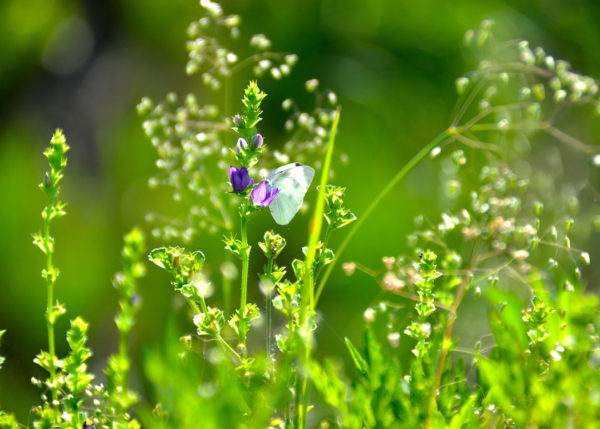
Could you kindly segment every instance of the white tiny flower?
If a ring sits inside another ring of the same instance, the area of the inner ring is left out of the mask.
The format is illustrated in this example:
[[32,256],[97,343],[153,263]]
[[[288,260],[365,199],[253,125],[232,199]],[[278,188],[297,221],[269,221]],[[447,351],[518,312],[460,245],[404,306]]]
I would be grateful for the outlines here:
[[513,259],[514,258],[518,260],[521,261],[525,260],[529,256],[529,252],[527,250],[521,249],[523,250],[516,250],[512,252]]
[[372,308],[367,308],[364,312],[363,314],[363,318],[365,322],[365,323],[370,324],[375,320],[376,313],[374,309]]

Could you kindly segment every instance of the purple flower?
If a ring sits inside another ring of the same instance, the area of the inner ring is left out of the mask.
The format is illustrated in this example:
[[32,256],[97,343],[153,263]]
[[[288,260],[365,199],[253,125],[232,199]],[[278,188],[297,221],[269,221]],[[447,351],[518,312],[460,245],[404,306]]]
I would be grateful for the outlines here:
[[248,146],[248,145],[247,141],[243,138],[239,138],[236,146],[236,150],[238,154],[239,155],[241,151],[242,150],[247,148]]
[[234,192],[242,192],[250,185],[254,185],[254,179],[250,180],[249,176],[248,171],[245,167],[238,169],[234,166],[230,166],[229,171],[229,178]]
[[261,134],[256,134],[252,139],[252,141],[251,142],[254,147],[254,149],[256,149],[260,148],[263,144],[263,138]]
[[241,117],[239,115],[235,115],[233,119],[234,124],[236,127],[240,127],[241,123]]
[[[252,146],[255,150],[259,148],[263,145],[263,137],[259,134],[257,134],[252,138],[251,142]],[[247,148],[248,146],[248,142],[243,138],[239,138],[237,143],[236,146],[236,150],[238,154],[239,155],[241,151]]]
[[94,429],[94,423],[90,423],[88,426],[88,421],[85,421],[83,425],[82,429]]
[[272,188],[264,179],[251,191],[251,197],[253,201],[255,206],[268,207],[271,203],[280,190],[277,188]]

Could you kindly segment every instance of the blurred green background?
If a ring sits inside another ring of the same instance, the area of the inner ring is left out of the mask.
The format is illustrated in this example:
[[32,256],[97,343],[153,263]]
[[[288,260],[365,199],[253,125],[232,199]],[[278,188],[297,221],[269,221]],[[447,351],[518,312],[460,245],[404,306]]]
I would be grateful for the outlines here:
[[[0,377],[0,407],[15,412],[23,423],[40,393],[29,382],[32,375],[42,375],[31,359],[46,345],[41,253],[31,244],[31,234],[41,227],[40,212],[45,202],[37,186],[47,165],[41,154],[55,128],[62,127],[72,148],[62,191],[69,215],[55,223],[56,264],[61,270],[56,293],[69,311],[58,325],[59,351],[66,347],[63,333],[69,319],[79,314],[91,323],[92,369],[98,374],[117,345],[113,317],[117,308],[111,277],[120,268],[119,255],[122,235],[134,225],[145,227],[144,214],[165,204],[147,189],[147,178],[154,173],[154,152],[142,129],[134,107],[143,95],[160,101],[167,92],[198,92],[201,104],[213,97],[201,89],[198,78],[184,77],[186,25],[202,13],[195,0],[2,0],[0,6],[0,328],[7,330],[0,352],[8,358]],[[348,187],[347,204],[359,217],[373,196],[416,151],[446,127],[456,98],[454,79],[475,66],[462,45],[463,33],[487,17],[496,20],[500,33],[511,38],[525,38],[559,58],[569,59],[577,70],[600,78],[600,3],[594,0],[449,1],[351,0],[258,1],[240,0],[223,2],[226,13],[242,14],[242,37],[263,32],[273,40],[273,50],[298,53],[300,60],[291,77],[278,82],[265,77],[258,83],[268,94],[261,131],[273,149],[285,141],[282,129],[286,117],[279,106],[287,96],[303,99],[303,81],[315,77],[338,94],[343,109],[338,145],[351,157],[348,166],[337,165],[335,183]],[[439,181],[431,166],[424,165],[400,185],[358,234],[343,259],[359,261],[368,266],[380,267],[381,256],[401,254],[415,214],[436,210]],[[319,352],[343,353],[343,336],[358,336],[362,312],[378,293],[378,286],[366,276],[345,277],[338,267],[320,303],[325,320],[319,331]],[[134,338],[136,359],[162,340],[168,315],[173,313],[172,291],[165,274],[149,266],[149,274],[140,287],[144,304]],[[287,261],[298,255],[305,239],[306,217],[280,230],[288,239]],[[223,249],[219,237],[201,237],[194,246],[205,251],[208,260]],[[251,227],[251,241],[258,241],[260,231],[272,226],[266,216]],[[229,102],[236,107],[247,78],[241,75]],[[133,381],[143,390],[138,369]],[[599,138],[597,127],[586,133]],[[464,329],[458,335],[474,336]],[[254,300],[263,302],[255,290]]]

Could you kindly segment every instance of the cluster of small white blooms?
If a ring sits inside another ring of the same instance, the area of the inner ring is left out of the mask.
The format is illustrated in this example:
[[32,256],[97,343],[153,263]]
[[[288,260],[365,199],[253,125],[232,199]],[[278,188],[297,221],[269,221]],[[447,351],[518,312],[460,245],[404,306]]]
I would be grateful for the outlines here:
[[[562,111],[565,107],[582,106],[591,106],[600,115],[600,98],[598,81],[592,77],[573,71],[569,62],[555,58],[540,47],[531,48],[528,41],[513,42],[498,45],[492,36],[493,21],[487,20],[482,22],[478,29],[468,31],[465,36],[465,42],[469,47],[478,49],[485,55],[493,54],[480,61],[477,69],[455,80],[457,92],[465,98],[470,98],[473,104],[479,107],[480,115],[472,122],[465,117],[466,129],[459,126],[460,132],[472,131],[470,140],[458,137],[462,143],[471,144],[481,149],[485,146],[479,139],[488,140],[490,135],[480,136],[477,132],[497,131],[495,145],[518,154],[523,154],[531,150],[529,139],[535,131],[544,131],[556,139],[583,151],[588,156],[594,166],[600,166],[600,155],[594,147],[585,144],[557,129],[554,120],[558,111]],[[449,191],[456,190],[456,182],[447,181]],[[503,138],[510,132],[510,138]]]
[[[522,179],[506,167],[485,166],[479,176],[480,186],[471,192],[471,207],[460,211],[457,215],[444,214],[437,228],[424,229],[416,232],[409,237],[409,244],[417,249],[418,241],[425,242],[432,248],[444,240],[444,235],[456,230],[460,231],[463,241],[467,242],[477,240],[479,252],[486,257],[480,256],[486,261],[485,268],[481,268],[482,277],[487,276],[488,284],[492,287],[498,283],[500,271],[499,266],[510,270],[513,263],[517,265],[513,273],[528,274],[534,264],[540,265],[548,254],[552,255],[546,262],[551,271],[561,270],[567,273],[572,273],[576,279],[581,279],[581,265],[590,265],[590,254],[584,250],[571,247],[571,234],[575,233],[575,219],[565,213],[577,214],[579,206],[577,197],[569,193],[551,196],[550,210],[545,217],[549,218],[560,219],[557,223],[543,228],[541,217],[544,212],[544,204],[535,198],[539,193],[539,189],[533,189],[527,180]],[[421,217],[417,223],[422,226],[424,222]],[[527,281],[522,277],[521,282],[527,285]],[[566,287],[572,289],[572,285]]]
[[[199,105],[193,93],[186,96],[183,103],[179,104],[177,95],[170,93],[165,100],[155,105],[148,97],[143,98],[138,106],[138,112],[145,117],[143,128],[156,150],[157,155],[156,166],[159,172],[149,180],[149,187],[165,186],[172,189],[174,201],[184,203],[192,202],[186,218],[168,222],[153,231],[154,235],[167,239],[180,238],[187,242],[192,238],[198,228],[214,232],[227,222],[222,213],[227,209],[227,200],[214,197],[226,189],[226,184],[221,181],[208,180],[211,174],[219,174],[226,170],[230,153],[223,143],[223,135],[231,126],[226,118],[221,117],[217,105]],[[163,222],[161,216],[149,215],[147,220]]]
[[[319,89],[320,84],[317,79],[311,79],[305,82],[305,90],[314,96],[314,105],[311,111],[303,111],[293,99],[285,99],[282,103],[283,110],[291,113],[285,123],[285,130],[289,132],[291,136],[284,146],[284,152],[300,162],[308,162],[314,159],[316,168],[320,167],[320,162],[330,135],[331,124],[335,116],[338,105],[337,95],[332,91]],[[345,165],[348,161],[348,155],[340,152],[339,159]]]
[[[436,249],[441,277],[437,278],[433,295],[437,303],[448,306],[453,302],[457,285],[466,281],[467,288],[475,288],[475,296],[480,296],[483,285],[494,288],[498,285],[500,278],[509,277],[525,287],[529,281],[527,275],[535,264],[543,269],[544,249],[549,249],[554,256],[549,262],[550,270],[557,270],[561,267],[572,271],[578,279],[581,275],[581,265],[590,265],[590,256],[588,252],[571,248],[568,234],[574,227],[574,220],[570,217],[560,224],[551,226],[545,233],[540,227],[544,204],[533,198],[528,181],[521,178],[507,167],[484,166],[476,177],[480,184],[471,193],[471,207],[458,210],[456,214],[450,212],[442,213],[438,222],[427,221],[423,215],[415,219],[416,231],[409,235],[409,244],[415,257],[383,257],[382,261],[385,268],[381,282],[382,289],[388,293],[416,297],[418,292],[416,287],[422,280],[419,271],[419,262],[426,249]],[[384,300],[380,312],[389,318],[387,339],[391,347],[399,347],[400,336],[396,314],[398,310]],[[376,311],[371,307],[362,315],[367,324],[374,322]],[[433,331],[432,325],[425,322],[420,327],[422,336],[428,337]],[[468,248],[471,260],[467,268],[462,256]],[[568,282],[561,286],[568,290],[574,290],[573,285]],[[473,241],[477,241],[476,252],[471,255]],[[562,263],[557,256],[559,253],[563,254]],[[407,327],[405,334],[413,334]]]
[[237,40],[240,36],[241,17],[237,15],[224,15],[223,8],[217,3],[203,0],[200,5],[205,9],[206,15],[188,26],[188,38],[187,47],[189,58],[186,68],[186,73],[190,75],[201,74],[203,84],[214,90],[220,90],[223,84],[223,80],[230,76],[243,65],[253,65],[253,71],[256,76],[263,76],[267,70],[273,78],[278,80],[290,74],[298,59],[296,55],[270,52],[272,42],[263,34],[257,34],[250,37],[249,45],[255,51],[252,55],[244,60],[240,60],[239,55],[224,44],[213,35],[225,31],[231,40]]
[[[598,93],[598,84],[594,78],[580,74],[571,70],[571,66],[567,61],[561,60],[555,60],[553,56],[547,55],[542,47],[537,47],[532,51],[527,41],[522,41],[517,45],[519,60],[523,63],[529,66],[538,67],[542,70],[548,72],[546,76],[550,78],[548,84],[553,93],[553,99],[557,102],[561,102],[568,98],[572,102],[584,103],[589,102],[593,102],[596,107],[600,107],[600,100],[594,98]],[[544,88],[537,86],[538,98],[543,94]],[[531,89],[536,92],[535,88]]]
[[[265,58],[261,59],[257,60],[253,68],[253,72],[255,76],[260,77],[264,75],[268,72],[273,79],[278,80],[291,74],[292,68],[298,61],[297,55],[293,54],[288,54],[283,56],[283,61],[281,61],[281,56],[277,55],[278,56],[265,55]],[[264,42],[260,43],[261,38],[259,41],[255,42],[254,47],[262,50],[266,46],[270,46],[270,40],[268,43]],[[253,46],[252,40],[250,45]],[[253,39],[258,36],[256,34]],[[267,57],[273,57],[271,58],[266,58]]]

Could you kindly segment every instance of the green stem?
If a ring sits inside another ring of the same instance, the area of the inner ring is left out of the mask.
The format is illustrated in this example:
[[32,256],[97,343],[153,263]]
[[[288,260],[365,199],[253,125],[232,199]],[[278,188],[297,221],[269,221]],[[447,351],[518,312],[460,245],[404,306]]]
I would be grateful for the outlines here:
[[[240,317],[246,306],[247,298],[248,271],[249,267],[249,260],[250,252],[248,247],[247,234],[247,221],[245,213],[241,214],[241,235],[243,256],[242,257],[241,289],[240,311]],[[243,207],[243,211],[245,212],[245,207]]]
[[[201,312],[196,303],[192,299],[188,298],[189,299],[186,299],[188,303],[192,309],[195,316],[196,315],[201,314]],[[206,313],[207,311],[205,302],[204,304],[204,309]],[[204,302],[204,300],[203,298],[201,302]]]
[[[328,247],[330,237],[332,230],[328,222],[325,232],[323,240],[323,244],[322,251],[324,252]],[[320,277],[321,272],[323,267],[322,264],[322,258],[323,254],[320,255],[321,259],[318,261],[318,265],[315,270],[314,281],[317,282]],[[315,303],[314,286],[312,292],[311,302]]]
[[243,363],[243,359],[240,355],[240,354],[235,351],[228,342],[224,340],[222,336],[221,337],[220,335],[216,337],[217,341],[219,342],[225,351],[230,353],[239,363]]
[[[434,385],[431,393],[427,417],[425,427],[427,429],[431,429],[431,421],[437,405],[438,391],[441,383],[446,361],[452,345],[452,333],[457,317],[458,308],[463,298],[465,292],[470,282],[470,276],[465,276],[458,288],[448,315],[448,319],[444,336],[440,358],[438,364]],[[472,272],[476,269],[477,263],[476,252],[479,242],[475,241],[469,263],[469,271]]]
[[305,423],[304,420],[305,413],[302,412],[301,398],[303,398],[302,389],[303,385],[299,374],[296,372],[296,376],[295,385],[296,385],[295,390],[296,395],[294,399],[295,410],[297,415],[296,420],[296,428],[300,429],[304,428]]
[[382,191],[375,197],[366,210],[358,219],[350,231],[343,240],[336,252],[335,258],[327,268],[322,278],[319,283],[313,304],[313,308],[317,304],[325,285],[337,262],[352,239],[358,230],[386,195],[411,171],[430,153],[432,149],[440,144],[454,133],[454,128],[449,128],[435,138],[426,145],[399,171]]
[[[267,356],[271,356],[271,328],[272,330],[271,321],[271,309],[272,303],[271,303],[273,288],[274,290],[275,285],[267,285],[269,286],[266,291],[266,299],[265,303],[266,313],[266,350]],[[273,266],[273,261],[272,257],[268,257],[268,264],[267,269],[269,276],[272,272]]]
[[[119,351],[119,355],[122,362],[127,362],[127,366],[129,367],[128,349],[128,333],[124,331],[120,331]],[[126,390],[128,383],[128,370],[122,372],[122,388]]]
[[204,297],[200,297],[200,301],[202,309],[202,310],[205,314],[208,313],[208,310]]
[[[55,352],[54,323],[54,308],[53,310],[55,274],[52,259],[53,249],[48,244],[46,247],[46,280],[47,304],[46,315],[49,357],[49,368],[51,384],[50,388],[53,401],[56,401],[58,397],[57,389],[55,385],[56,379],[56,372],[55,361],[56,357]],[[50,219],[46,218],[44,222],[44,237],[46,243],[50,243]],[[50,203],[50,207],[54,206],[55,201],[53,199]]]
[[301,403],[298,413],[299,429],[306,429],[306,423],[309,397],[308,380],[309,376],[308,369],[311,352],[311,337],[310,320],[314,307],[314,286],[315,282],[314,271],[314,264],[317,245],[321,235],[325,205],[325,189],[329,178],[330,168],[336,134],[341,112],[338,106],[329,137],[328,146],[323,165],[314,213],[310,226],[308,248],[306,254],[304,272],[302,279],[300,318],[301,334],[304,338],[304,355],[302,361],[304,373],[301,378],[301,389],[297,392],[301,397]]
[[[224,311],[226,315],[230,314],[232,308],[231,303],[231,295],[232,283],[229,276],[223,273],[222,277],[223,293]],[[230,254],[228,254],[226,262],[228,265],[230,262]]]

